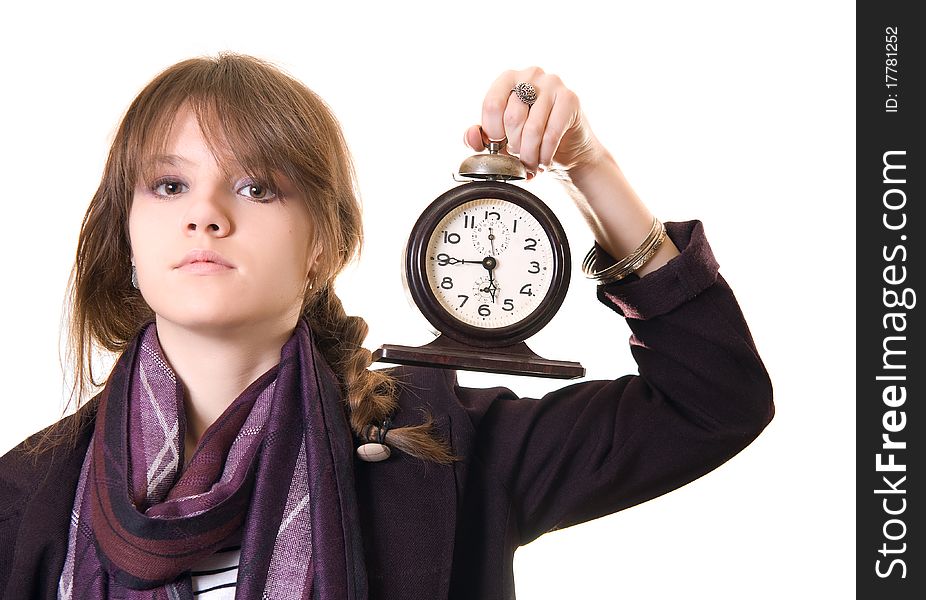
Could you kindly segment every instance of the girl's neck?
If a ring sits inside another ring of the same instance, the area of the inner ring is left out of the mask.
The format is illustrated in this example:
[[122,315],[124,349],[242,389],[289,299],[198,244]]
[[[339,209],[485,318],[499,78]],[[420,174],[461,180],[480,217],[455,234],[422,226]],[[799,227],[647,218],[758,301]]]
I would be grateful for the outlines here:
[[296,324],[296,319],[267,322],[252,322],[241,328],[224,327],[220,330],[203,328],[195,329],[176,324],[158,316],[156,320],[158,340],[165,357],[182,385],[186,417],[185,458],[188,462],[204,432],[249,385],[280,361],[281,349],[291,336]]

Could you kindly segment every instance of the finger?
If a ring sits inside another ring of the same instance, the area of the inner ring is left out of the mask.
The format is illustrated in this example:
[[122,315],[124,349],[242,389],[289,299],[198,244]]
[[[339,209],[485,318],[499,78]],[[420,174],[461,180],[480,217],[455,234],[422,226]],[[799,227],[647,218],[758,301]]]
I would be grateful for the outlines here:
[[[527,111],[517,106],[518,99],[511,100],[512,90],[518,81],[536,81],[543,75],[543,71],[538,67],[531,67],[521,71],[508,70],[503,73],[492,83],[483,102],[482,119],[482,127],[490,138],[497,140],[508,136],[506,125],[506,112],[511,105],[513,113],[507,118],[518,128],[516,132],[519,137],[519,130]],[[518,111],[522,111],[521,118],[517,116]]]
[[530,109],[527,119],[524,123],[520,135],[519,158],[528,170],[537,171],[542,142],[546,132],[553,108],[556,105],[559,79],[555,76],[545,76],[537,83],[538,97]]
[[528,118],[531,107],[526,104],[517,97],[514,93],[509,90],[509,100],[503,118],[505,133],[508,140],[507,146],[513,154],[519,154],[521,151],[521,140],[523,125]]
[[570,90],[563,88],[558,91],[541,143],[539,155],[539,164],[548,167],[552,164],[554,156],[567,130],[574,125],[578,117],[579,105],[577,96]]
[[506,136],[504,124],[504,113],[506,109],[512,85],[510,83],[515,77],[515,71],[505,71],[491,84],[483,102],[481,120],[482,127],[489,138],[497,140]]
[[[464,134],[464,144],[469,147],[480,152],[484,151],[486,147],[483,142],[483,135],[481,126],[475,125],[468,128]],[[502,147],[498,154],[509,156],[511,156],[506,147]]]
[[477,151],[481,151],[484,150],[484,146],[482,138],[480,125],[476,124],[468,128],[464,134],[464,144]]
[[[479,151],[484,151],[486,147],[484,133],[480,125],[473,125],[464,132],[464,144],[473,149]],[[499,152],[501,154],[510,155],[505,145]]]

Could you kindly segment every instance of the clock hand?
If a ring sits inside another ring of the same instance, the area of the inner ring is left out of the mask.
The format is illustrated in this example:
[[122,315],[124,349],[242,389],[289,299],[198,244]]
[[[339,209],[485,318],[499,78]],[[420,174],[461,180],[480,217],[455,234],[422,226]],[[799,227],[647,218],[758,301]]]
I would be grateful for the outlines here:
[[490,280],[489,291],[491,295],[493,304],[497,302],[495,292],[497,291],[498,287],[494,279],[493,274],[494,268],[489,268],[489,276]]
[[491,248],[491,255],[493,256],[495,255],[494,240],[495,238],[492,227],[489,227],[489,235],[488,237],[490,242]]
[[489,273],[490,285],[488,286],[488,290],[491,294],[493,303],[497,302],[495,295],[495,291],[499,288],[498,287],[494,279],[494,270],[497,266],[497,259],[492,256],[487,256],[482,261],[483,266],[487,269]]
[[[440,264],[483,264],[483,260],[467,260],[459,259],[446,255],[438,256],[438,260],[446,261]],[[441,258],[441,256],[446,256],[446,258]]]

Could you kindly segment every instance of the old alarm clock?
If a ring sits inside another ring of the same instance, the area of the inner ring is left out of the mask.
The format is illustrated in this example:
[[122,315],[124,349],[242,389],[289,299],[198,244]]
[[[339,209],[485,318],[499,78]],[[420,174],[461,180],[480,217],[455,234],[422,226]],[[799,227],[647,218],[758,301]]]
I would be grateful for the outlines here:
[[458,172],[467,182],[440,195],[423,211],[412,229],[404,252],[403,282],[412,301],[440,335],[426,346],[414,347],[385,344],[373,354],[374,361],[569,379],[585,375],[580,363],[545,359],[532,352],[524,341],[542,329],[553,318],[563,302],[570,284],[571,258],[566,235],[557,217],[538,197],[510,181],[527,178],[525,168],[517,158],[501,153],[505,142],[485,140],[488,152],[465,159]]

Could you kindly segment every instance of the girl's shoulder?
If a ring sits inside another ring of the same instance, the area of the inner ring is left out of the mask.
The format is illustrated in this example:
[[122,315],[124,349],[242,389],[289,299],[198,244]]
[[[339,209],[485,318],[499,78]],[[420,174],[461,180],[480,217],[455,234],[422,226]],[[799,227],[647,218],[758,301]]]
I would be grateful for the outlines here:
[[62,472],[76,463],[79,470],[91,436],[98,406],[98,397],[94,397],[81,406],[76,412],[66,416],[49,426],[31,435],[0,457],[0,520],[7,513],[14,511],[31,497],[42,482],[61,480]]

